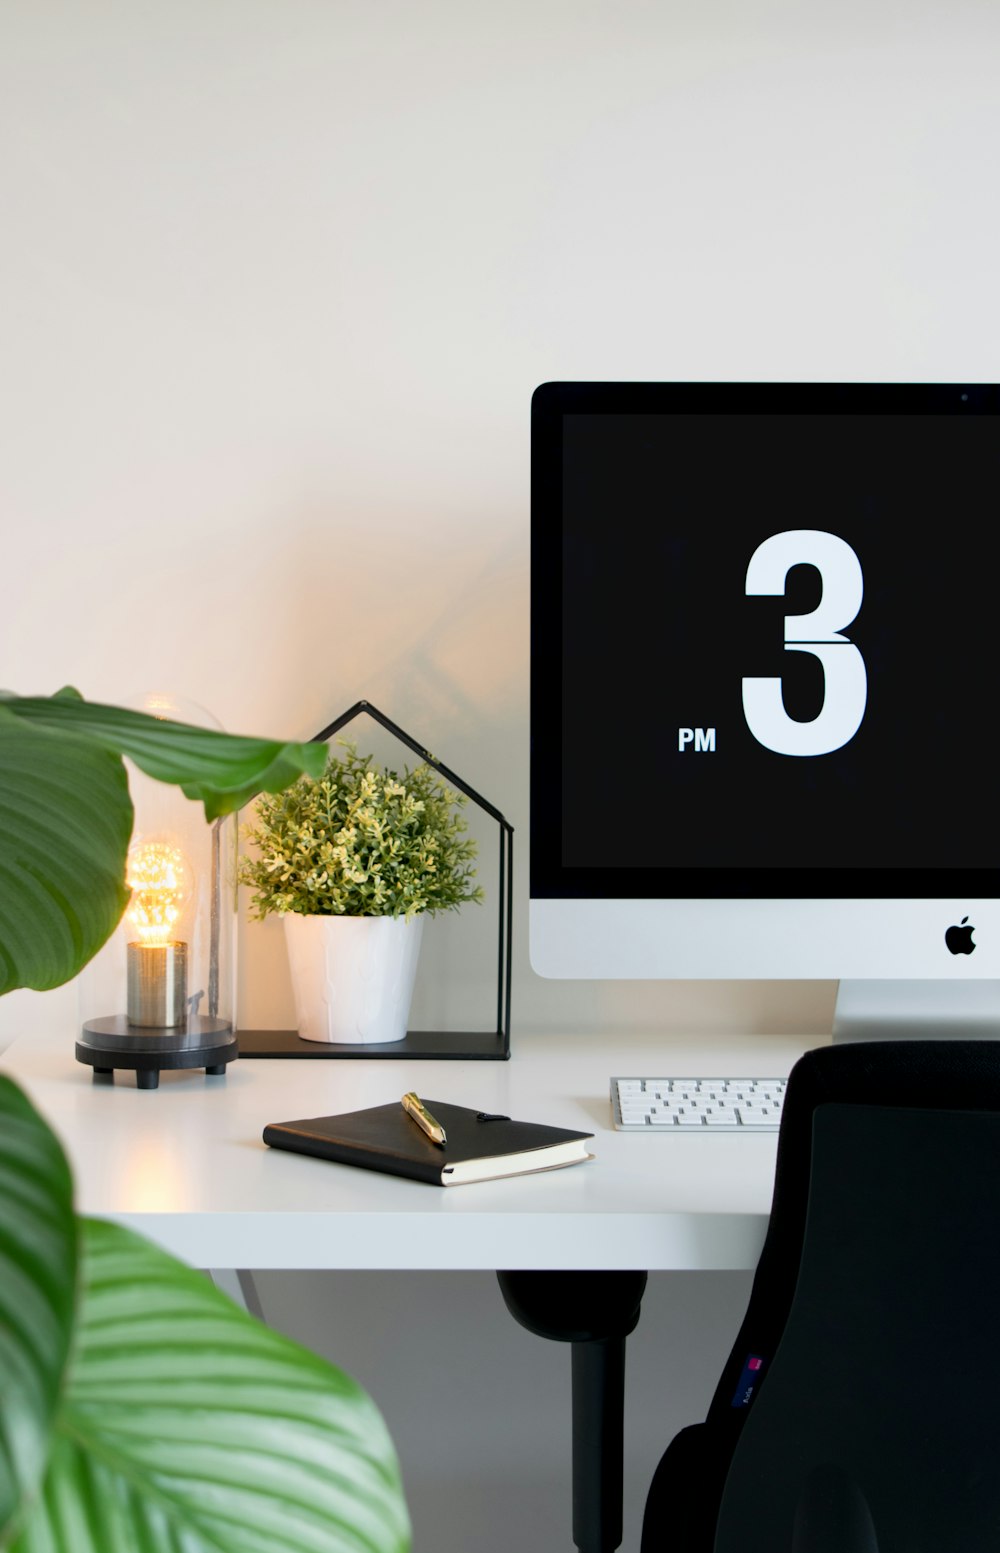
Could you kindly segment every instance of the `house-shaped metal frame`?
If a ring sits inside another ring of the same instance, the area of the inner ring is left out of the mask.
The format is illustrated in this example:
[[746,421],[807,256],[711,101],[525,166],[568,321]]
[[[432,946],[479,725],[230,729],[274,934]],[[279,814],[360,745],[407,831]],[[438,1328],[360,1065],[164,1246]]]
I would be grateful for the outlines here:
[[499,830],[498,976],[495,1029],[478,1031],[408,1031],[403,1041],[377,1044],[340,1044],[305,1041],[294,1031],[240,1030],[238,1036],[240,1057],[288,1057],[329,1059],[358,1058],[435,1058],[503,1060],[510,1056],[510,1008],[512,969],[512,886],[513,828],[498,809],[370,702],[360,699],[315,736],[313,742],[326,742],[362,712],[373,718],[497,823]]

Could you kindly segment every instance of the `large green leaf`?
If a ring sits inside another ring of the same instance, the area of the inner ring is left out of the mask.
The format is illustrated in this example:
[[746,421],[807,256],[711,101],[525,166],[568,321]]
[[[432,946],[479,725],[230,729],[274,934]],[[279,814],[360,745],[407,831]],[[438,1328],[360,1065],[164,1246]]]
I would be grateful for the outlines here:
[[22,986],[44,991],[74,977],[113,932],[127,901],[125,861],[133,818],[122,754],[157,780],[179,785],[188,797],[202,800],[208,819],[233,811],[261,791],[280,791],[304,772],[318,777],[325,767],[327,752],[323,743],[293,743],[238,737],[83,700],[69,687],[52,698],[19,698],[0,692],[0,994]]
[[248,1317],[203,1277],[120,1226],[82,1219],[85,1280],[75,1348],[42,1497],[12,1543],[12,1553],[401,1553],[410,1546],[408,1521],[394,1450],[379,1413],[358,1385],[328,1363]]
[[2,708],[34,725],[76,734],[113,753],[127,755],[152,778],[180,786],[186,796],[203,802],[208,820],[237,810],[261,792],[280,792],[304,772],[316,778],[324,772],[327,756],[325,745],[312,742],[287,742],[232,735],[109,705],[86,702],[69,686],[53,697],[16,697],[4,694]]
[[0,702],[0,994],[21,986],[44,990],[69,981],[112,934],[130,894],[124,883],[125,859],[134,817],[123,760],[69,731],[59,732],[6,715],[7,703]]
[[19,1505],[36,1493],[46,1466],[50,1436],[73,1325],[77,1263],[77,1237],[69,1169],[57,1140],[20,1090],[9,1079],[0,1077],[0,1542]]

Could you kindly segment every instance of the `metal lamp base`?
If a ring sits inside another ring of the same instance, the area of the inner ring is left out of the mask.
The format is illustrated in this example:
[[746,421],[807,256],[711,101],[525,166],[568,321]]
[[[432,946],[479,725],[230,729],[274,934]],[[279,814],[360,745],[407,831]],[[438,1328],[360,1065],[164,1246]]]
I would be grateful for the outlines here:
[[238,1045],[231,1023],[220,1019],[194,1016],[184,1029],[133,1026],[122,1014],[86,1022],[74,1049],[77,1060],[93,1069],[94,1082],[113,1080],[115,1069],[135,1071],[138,1089],[158,1088],[160,1071],[203,1068],[208,1076],[224,1075],[227,1064],[238,1056]]

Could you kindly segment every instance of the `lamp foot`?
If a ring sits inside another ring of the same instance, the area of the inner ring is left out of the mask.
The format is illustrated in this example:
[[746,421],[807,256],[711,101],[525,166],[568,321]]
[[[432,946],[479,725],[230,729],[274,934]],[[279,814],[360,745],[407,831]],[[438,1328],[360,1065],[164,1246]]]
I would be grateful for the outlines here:
[[228,1064],[238,1056],[238,1043],[230,1023],[218,1019],[192,1016],[184,1029],[141,1027],[131,1026],[123,1015],[87,1021],[76,1045],[76,1060],[92,1067],[96,1079],[113,1083],[115,1070],[135,1071],[137,1088],[158,1089],[161,1071],[203,1068],[208,1076],[224,1075]]

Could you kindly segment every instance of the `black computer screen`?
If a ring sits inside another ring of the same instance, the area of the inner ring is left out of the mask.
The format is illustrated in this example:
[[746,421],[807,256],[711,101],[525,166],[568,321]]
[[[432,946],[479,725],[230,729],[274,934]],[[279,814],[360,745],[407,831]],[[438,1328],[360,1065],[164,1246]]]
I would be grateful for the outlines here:
[[984,876],[997,868],[998,558],[1000,396],[994,388],[929,385],[547,385],[537,392],[533,440],[532,893],[660,894],[898,896],[995,892]]

